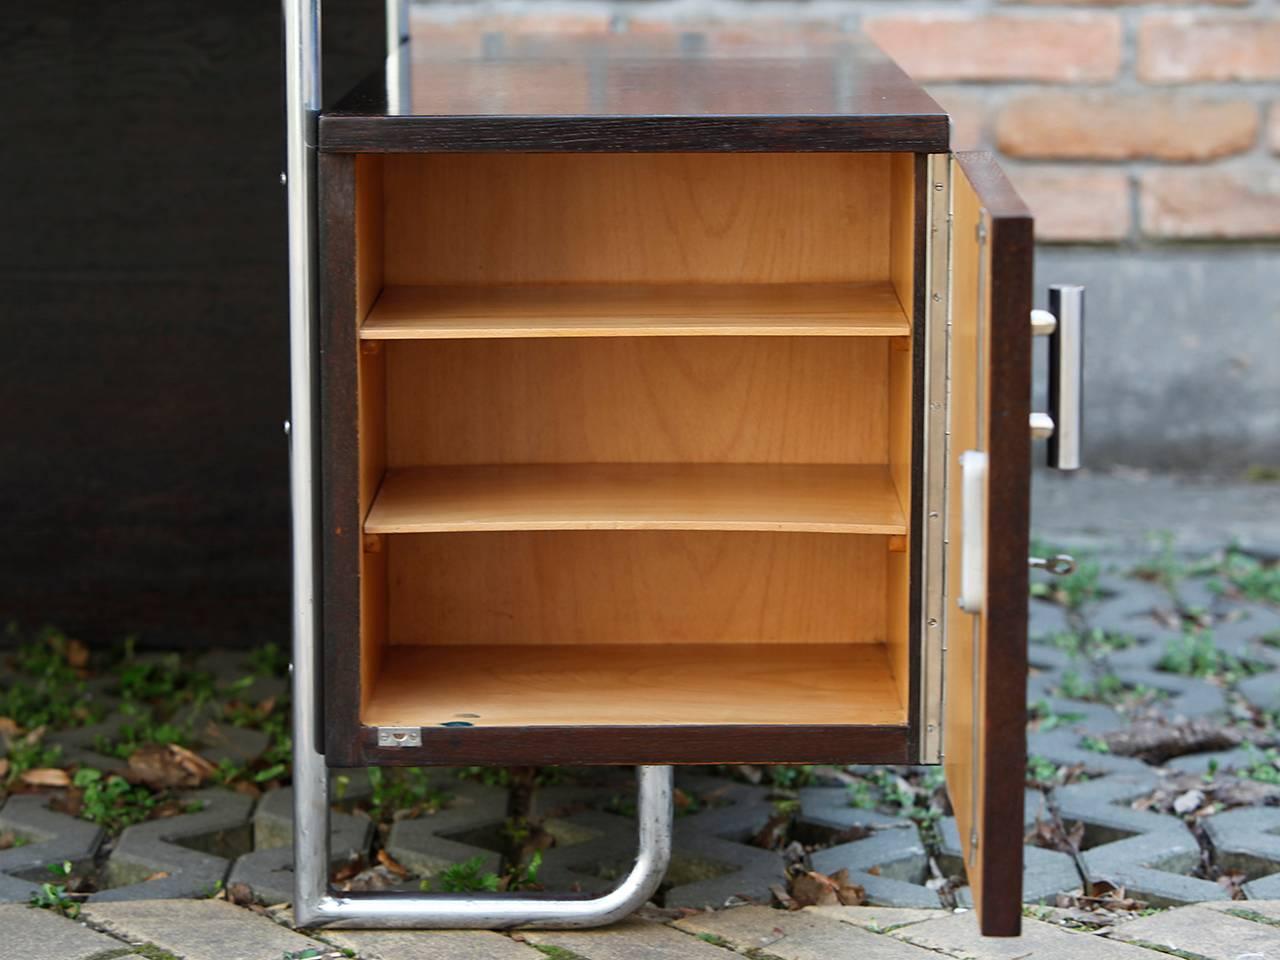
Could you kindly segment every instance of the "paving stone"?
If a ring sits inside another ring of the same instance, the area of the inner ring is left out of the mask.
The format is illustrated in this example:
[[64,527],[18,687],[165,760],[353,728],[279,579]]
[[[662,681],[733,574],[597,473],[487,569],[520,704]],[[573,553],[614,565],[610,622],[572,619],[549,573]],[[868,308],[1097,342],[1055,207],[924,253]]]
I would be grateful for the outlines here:
[[[254,850],[237,858],[227,879],[227,883],[245,883],[262,903],[274,903],[293,899],[294,861],[292,841],[293,788],[284,788],[267,794],[260,800],[254,816]],[[373,838],[374,824],[367,816],[330,812],[329,856],[331,869],[346,863],[353,857],[367,855]]]
[[1249,901],[1264,901],[1280,899],[1280,874],[1273,874],[1244,884],[1242,889]]
[[[719,907],[746,899],[768,899],[770,885],[785,881],[784,860],[778,853],[748,844],[725,839],[714,832],[715,820],[699,822],[700,816],[693,818],[682,818],[676,825],[673,838],[673,855],[667,878],[672,885],[665,894],[664,903],[670,907]],[[627,868],[634,857],[634,837],[627,853]],[[705,871],[711,875],[698,876]]]
[[1242,695],[1253,705],[1262,709],[1271,711],[1280,710],[1280,680],[1275,673],[1267,673],[1249,677],[1237,683],[1237,690]]
[[1280,807],[1254,807],[1231,810],[1203,819],[1202,824],[1214,848],[1218,865],[1225,868],[1242,871],[1253,879],[1280,873]]
[[500,856],[497,851],[457,837],[475,836],[491,829],[495,835],[506,818],[507,806],[507,792],[505,788],[466,781],[455,781],[449,788],[453,798],[449,806],[433,815],[396,821],[392,826],[387,842],[387,850],[398,862],[422,877],[429,878],[452,865],[477,857],[481,857],[482,871],[497,872],[500,868]]
[[675,927],[696,933],[708,933],[722,938],[740,951],[754,950],[786,960],[830,960],[837,957],[856,957],[860,960],[927,960],[929,953],[885,936],[805,911],[790,912],[759,906],[747,906],[714,913],[707,913],[677,921]]
[[137,900],[107,903],[90,901],[83,912],[89,921],[132,943],[151,943],[186,960],[279,960],[283,955],[311,949],[323,952],[327,949],[323,943],[294,932],[258,914],[223,901],[207,900]]
[[1195,868],[1200,860],[1200,846],[1180,818],[1129,807],[1128,802],[1153,790],[1159,780],[1149,768],[1141,774],[1110,777],[1055,789],[1054,801],[1064,822],[1083,821],[1087,826],[1086,841],[1094,845],[1083,852],[1080,859],[1091,880],[1106,880],[1124,885],[1131,895],[1155,906],[1171,906],[1201,900],[1218,900],[1228,895],[1217,883],[1183,875]]
[[1212,960],[1266,960],[1280,956],[1280,928],[1244,919],[1219,911],[1196,905],[1173,910],[1117,924],[1110,932],[1111,937],[1133,943],[1146,944],[1167,952],[1176,950]]
[[[1139,759],[1089,751],[1080,746],[1083,734],[1073,729],[1059,727],[1047,732],[1034,731],[1028,733],[1028,755],[1042,757],[1059,765],[1073,766],[1078,765],[1092,776],[1116,773],[1141,774],[1150,769]],[[1072,712],[1075,701],[1063,700],[1061,706],[1064,713]]]
[[[225,879],[234,854],[251,847],[251,828],[248,817],[253,804],[252,798],[228,790],[208,789],[189,796],[206,804],[200,812],[137,824],[124,830],[107,863],[106,876],[111,888],[92,894],[90,902],[210,896]],[[156,879],[146,880],[156,873],[168,874]]]
[[1024,917],[1022,921],[1022,935],[1017,938],[984,937],[979,934],[976,913],[966,912],[896,929],[890,935],[912,944],[965,960],[1093,960],[1157,960],[1148,952],[1139,948],[1102,939],[1094,934],[1070,931],[1058,926]]
[[1280,923],[1280,899],[1250,899],[1244,902],[1234,901],[1211,903],[1203,904],[1208,909],[1228,913],[1240,911],[1259,915],[1272,922]]
[[1212,751],[1173,758],[1163,763],[1166,768],[1180,772],[1201,774],[1206,773],[1212,768],[1218,771],[1230,771],[1249,766],[1256,754],[1253,750],[1242,747],[1224,751]]
[[122,949],[122,945],[119,941],[90,929],[78,922],[64,918],[50,911],[37,909],[25,905],[5,904],[0,906],[0,933],[3,937],[5,956],[27,960],[84,960],[107,951]]
[[[1052,899],[1059,893],[1067,892],[1080,886],[1081,878],[1074,860],[1068,853],[1025,845],[1022,895],[1024,903],[1037,903]],[[955,818],[947,818],[939,824],[942,852],[947,861],[943,867],[948,873],[961,874],[963,867],[962,850]],[[956,891],[956,899],[959,906],[969,907],[973,906],[972,891],[967,886]]]
[[631,919],[607,928],[581,931],[529,931],[520,935],[530,943],[562,948],[589,960],[729,960],[732,956],[723,949],[698,938],[695,934],[650,921]]
[[84,820],[46,809],[49,797],[37,794],[11,796],[0,811],[0,832],[10,831],[30,842],[0,852],[0,901],[13,900],[26,901],[39,884],[47,879],[47,866],[69,861],[78,866],[92,861],[106,834],[101,828]]
[[941,905],[936,892],[924,886],[928,867],[928,856],[914,827],[910,830],[881,830],[864,839],[813,852],[812,860],[813,868],[828,875],[842,869],[848,870],[850,880],[864,888],[869,903],[881,906],[920,908],[933,908]]
[[936,909],[906,908],[887,907],[867,905],[868,906],[816,906],[804,908],[805,912],[851,924],[876,932],[888,932],[899,927],[934,919],[947,915],[944,911]]
[[1057,633],[1070,631],[1071,626],[1064,608],[1060,605],[1042,600],[1032,599],[1028,607],[1028,633],[1030,637],[1047,637]]
[[321,932],[325,940],[341,948],[353,951],[362,960],[542,960],[543,955],[532,947],[495,932],[475,930],[439,931],[387,930],[352,931],[325,930]]

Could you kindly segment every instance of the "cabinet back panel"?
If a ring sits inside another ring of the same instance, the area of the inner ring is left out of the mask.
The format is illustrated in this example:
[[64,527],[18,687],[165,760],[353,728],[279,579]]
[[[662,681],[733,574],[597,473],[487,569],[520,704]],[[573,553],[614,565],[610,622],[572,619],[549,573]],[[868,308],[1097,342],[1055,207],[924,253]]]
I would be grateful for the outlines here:
[[879,338],[750,338],[695,337],[472,341],[402,341],[388,344],[388,467],[438,464],[588,462],[887,463],[887,341]]
[[466,284],[584,282],[617,283],[868,281],[889,279],[890,154],[483,154],[411,154],[385,156],[385,284]]
[[391,644],[752,643],[884,643],[886,538],[878,536],[737,532],[625,531],[400,534],[385,539],[389,555],[390,639]]

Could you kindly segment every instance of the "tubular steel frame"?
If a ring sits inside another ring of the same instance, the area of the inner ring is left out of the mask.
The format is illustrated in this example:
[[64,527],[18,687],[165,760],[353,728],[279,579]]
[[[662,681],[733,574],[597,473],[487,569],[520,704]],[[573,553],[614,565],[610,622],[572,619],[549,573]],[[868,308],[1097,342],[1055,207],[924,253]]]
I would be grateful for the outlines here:
[[[329,782],[327,765],[318,745],[320,680],[317,580],[316,456],[317,302],[317,212],[315,187],[318,119],[321,103],[320,46],[320,0],[283,0],[285,60],[287,165],[286,169],[289,263],[291,419],[285,427],[289,442],[293,567],[292,579],[294,780],[295,922],[302,926],[480,928],[542,927],[565,928],[600,926],[621,919],[649,900],[661,882],[670,858],[672,827],[672,767],[638,767],[638,856],[632,871],[613,891],[595,898],[562,899],[525,895],[336,894],[329,889]],[[397,112],[408,89],[407,0],[387,0],[387,79]]]

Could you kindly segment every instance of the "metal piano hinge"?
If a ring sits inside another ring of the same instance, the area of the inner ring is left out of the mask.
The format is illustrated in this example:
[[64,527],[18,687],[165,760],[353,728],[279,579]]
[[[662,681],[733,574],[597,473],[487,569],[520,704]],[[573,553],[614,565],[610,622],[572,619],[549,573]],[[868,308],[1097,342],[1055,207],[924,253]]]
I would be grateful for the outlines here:
[[395,748],[408,747],[418,747],[422,746],[421,727],[377,727],[377,743],[379,747]]
[[976,827],[971,827],[969,842],[969,865],[976,865],[979,842],[979,835]]

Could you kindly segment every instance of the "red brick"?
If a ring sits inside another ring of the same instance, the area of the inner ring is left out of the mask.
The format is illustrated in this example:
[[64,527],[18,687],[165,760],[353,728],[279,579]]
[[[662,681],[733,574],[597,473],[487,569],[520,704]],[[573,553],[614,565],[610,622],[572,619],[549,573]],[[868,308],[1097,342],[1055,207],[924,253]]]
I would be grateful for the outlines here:
[[1146,15],[1140,24],[1138,38],[1138,72],[1141,79],[1150,82],[1169,83],[1207,81],[1255,81],[1280,79],[1280,21],[1272,17],[1253,18],[1185,13]]
[[1181,161],[1210,159],[1248,150],[1256,142],[1259,123],[1258,106],[1242,100],[1217,100],[1161,94],[1065,93],[1033,93],[1013,100],[999,114],[995,135],[1000,149],[1011,157],[1120,160],[1146,157]]
[[524,13],[486,11],[483,7],[416,5],[411,5],[410,24],[411,40],[416,55],[437,55],[455,57],[478,57],[484,55],[486,39],[502,35],[504,52],[517,54],[530,38],[543,43],[555,39],[568,48],[585,38],[600,37],[610,32],[610,16],[601,8],[577,12],[539,13],[535,10]]
[[998,0],[999,3],[1010,6],[1015,5],[1042,5],[1092,7],[1117,7],[1187,5],[1218,6],[1246,6],[1253,0]]
[[945,13],[923,13],[911,15],[886,15],[869,17],[863,22],[866,32],[918,80],[1034,80],[1051,82],[1106,81],[1116,77],[1121,63],[1122,27],[1118,16],[1108,13],[1077,13],[1040,17],[1001,15],[975,17]]
[[1128,177],[1121,171],[1079,170],[1033,167],[1009,171],[1018,191],[1033,213],[1037,240],[1052,242],[1113,242],[1127,238],[1130,227],[1130,206]]
[[676,18],[646,13],[642,6],[637,14],[628,18],[628,35],[643,37],[654,34],[674,34],[678,40],[689,35],[698,35],[701,41],[698,49],[703,55],[715,57],[798,57],[830,55],[834,48],[848,44],[852,37],[837,24],[829,20],[804,21],[796,17],[781,18],[745,15],[732,21]]
[[983,146],[986,141],[987,106],[984,99],[969,89],[950,87],[940,88],[931,86],[928,92],[951,116],[953,124],[951,144],[953,150],[972,150]]
[[1280,239],[1280,169],[1263,168],[1225,168],[1155,169],[1142,172],[1140,179],[1140,208],[1143,233],[1153,237],[1191,239]]

